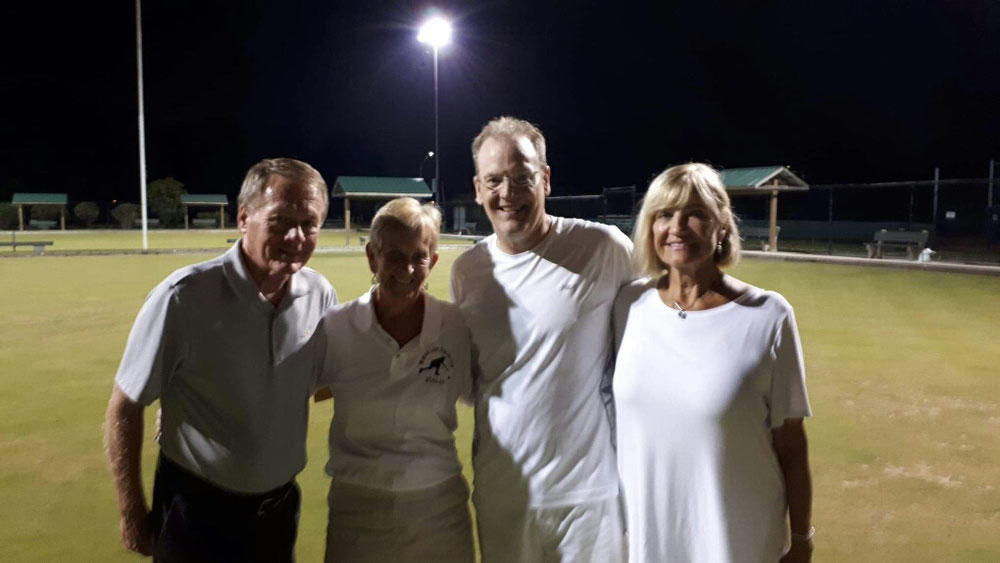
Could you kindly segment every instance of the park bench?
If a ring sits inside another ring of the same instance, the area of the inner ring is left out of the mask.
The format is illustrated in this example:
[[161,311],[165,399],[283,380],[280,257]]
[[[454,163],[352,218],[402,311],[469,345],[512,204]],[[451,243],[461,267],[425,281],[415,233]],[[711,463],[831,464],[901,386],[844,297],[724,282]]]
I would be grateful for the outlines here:
[[191,220],[192,226],[200,228],[214,228],[217,224],[217,220],[214,218],[196,218]]
[[16,248],[19,246],[33,246],[35,254],[43,254],[46,246],[54,245],[53,241],[11,241],[9,242],[0,242],[0,247],[12,247],[12,251],[16,253]]
[[31,219],[29,222],[29,227],[33,229],[48,230],[55,229],[58,222],[54,220]]
[[928,231],[890,231],[883,229],[875,232],[872,242],[865,243],[868,258],[883,258],[884,248],[904,248],[908,259],[915,260],[920,252],[926,245],[928,238]]
[[[745,226],[740,229],[741,239],[746,242],[749,239],[760,239],[761,250],[765,251],[769,250],[769,229],[766,227],[761,227]],[[780,233],[781,227],[776,225],[776,238]]]

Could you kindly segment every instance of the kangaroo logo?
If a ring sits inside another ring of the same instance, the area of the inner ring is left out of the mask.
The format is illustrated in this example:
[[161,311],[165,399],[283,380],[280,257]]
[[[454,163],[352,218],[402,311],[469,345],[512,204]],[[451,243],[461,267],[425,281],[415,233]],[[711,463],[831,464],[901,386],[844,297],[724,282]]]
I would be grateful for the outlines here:
[[425,367],[420,368],[420,373],[429,370],[433,370],[435,376],[439,376],[441,368],[443,367],[446,360],[445,356],[441,356],[434,359]]
[[454,362],[450,354],[443,347],[437,346],[428,350],[422,355],[418,364],[419,365],[418,374],[425,376],[425,382],[442,384],[447,382],[451,377],[450,371],[454,366]]

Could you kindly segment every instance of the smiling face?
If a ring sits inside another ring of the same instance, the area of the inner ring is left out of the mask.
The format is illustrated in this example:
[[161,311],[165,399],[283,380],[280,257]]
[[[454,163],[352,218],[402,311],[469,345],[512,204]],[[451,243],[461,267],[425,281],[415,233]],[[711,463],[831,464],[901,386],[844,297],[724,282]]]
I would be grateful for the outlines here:
[[654,214],[651,228],[653,243],[656,254],[662,265],[683,270],[696,269],[706,263],[712,263],[717,244],[723,239],[724,233],[708,208],[699,199],[692,199],[685,207],[660,209]]
[[378,291],[384,296],[401,300],[414,300],[420,296],[425,282],[438,259],[438,254],[433,249],[433,237],[422,229],[411,229],[400,223],[384,226],[379,239],[378,248],[369,243],[366,249],[370,269],[378,281]]
[[245,206],[239,209],[238,225],[243,237],[241,244],[245,263],[253,278],[259,285],[266,277],[289,276],[299,271],[307,262],[315,249],[325,210],[323,202],[316,189],[279,175],[271,175],[256,202],[249,208]]
[[483,141],[476,158],[477,175],[474,179],[477,203],[483,206],[496,234],[501,249],[509,253],[516,253],[528,250],[540,242],[547,232],[547,218],[544,206],[544,199],[550,192],[550,168],[542,165],[537,151],[526,136],[492,136]]

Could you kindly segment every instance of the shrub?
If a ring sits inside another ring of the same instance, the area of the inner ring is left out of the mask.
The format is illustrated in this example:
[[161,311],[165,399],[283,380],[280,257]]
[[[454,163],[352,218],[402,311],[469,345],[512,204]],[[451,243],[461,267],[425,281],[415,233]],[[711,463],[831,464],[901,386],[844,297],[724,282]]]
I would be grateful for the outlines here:
[[131,227],[140,215],[140,209],[138,205],[133,203],[122,203],[112,209],[111,214],[115,220],[119,222],[121,228],[126,229]]
[[184,188],[184,184],[171,177],[151,181],[147,188],[147,194],[149,210],[159,219],[161,227],[170,227],[183,222],[183,207],[181,203],[181,196],[187,192]]
[[64,207],[57,205],[30,205],[30,218],[36,220],[51,220],[58,221],[60,218]]
[[78,220],[84,227],[88,227],[96,221],[99,215],[99,208],[95,202],[84,201],[75,205],[73,209],[73,213]]
[[14,230],[18,228],[18,219],[17,206],[10,203],[0,202],[0,229],[5,230]]

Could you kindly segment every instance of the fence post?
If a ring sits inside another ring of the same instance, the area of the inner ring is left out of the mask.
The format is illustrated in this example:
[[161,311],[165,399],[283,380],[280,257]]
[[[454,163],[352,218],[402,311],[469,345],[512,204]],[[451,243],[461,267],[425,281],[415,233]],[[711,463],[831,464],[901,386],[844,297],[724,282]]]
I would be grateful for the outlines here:
[[828,221],[828,256],[833,254],[832,246],[833,222],[833,194],[834,190],[833,187],[829,187]]
[[938,210],[939,175],[939,168],[935,166],[934,173],[934,182],[932,214],[932,235],[936,234]]

